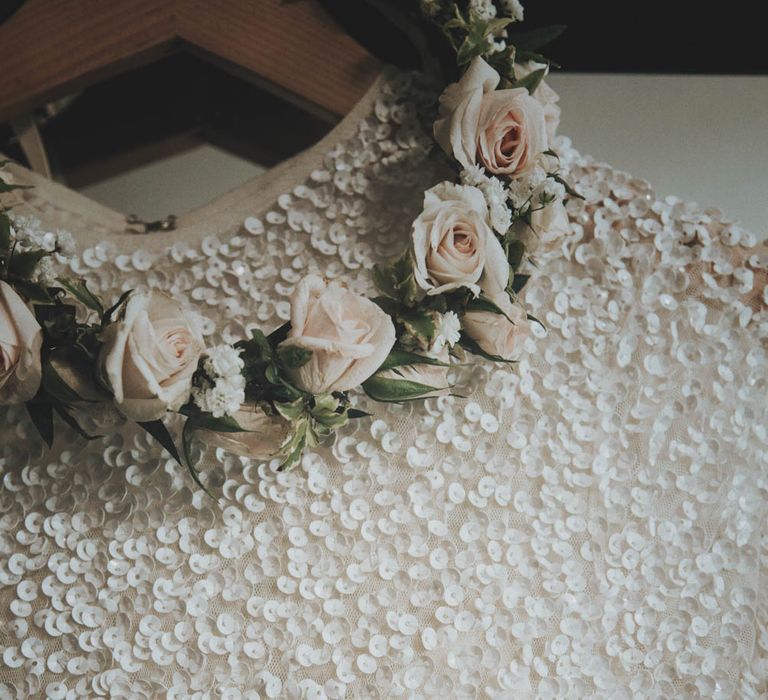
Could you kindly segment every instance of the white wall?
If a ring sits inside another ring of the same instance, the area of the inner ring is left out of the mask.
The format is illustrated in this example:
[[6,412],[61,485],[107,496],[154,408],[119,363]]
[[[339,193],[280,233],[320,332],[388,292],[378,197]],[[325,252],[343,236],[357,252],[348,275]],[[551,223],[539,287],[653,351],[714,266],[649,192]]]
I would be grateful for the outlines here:
[[570,137],[577,148],[651,182],[659,195],[673,194],[690,201],[723,209],[729,217],[740,220],[746,228],[763,237],[768,233],[768,77],[614,75],[554,74],[549,81],[560,95],[563,112],[560,131]]
[[[768,77],[614,75],[554,74],[549,81],[560,94],[563,114],[560,132],[569,135],[578,149],[651,181],[659,195],[673,194],[709,206],[717,206],[760,236],[768,233]],[[184,213],[249,179],[264,169],[210,146],[203,146],[85,188],[82,192],[115,209],[150,219]]]

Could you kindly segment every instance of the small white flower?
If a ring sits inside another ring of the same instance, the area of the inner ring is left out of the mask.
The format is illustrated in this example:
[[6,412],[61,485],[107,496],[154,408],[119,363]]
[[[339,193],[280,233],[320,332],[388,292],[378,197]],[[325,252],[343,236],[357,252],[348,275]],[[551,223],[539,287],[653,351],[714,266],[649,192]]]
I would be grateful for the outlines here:
[[239,375],[244,366],[244,362],[240,356],[240,351],[229,345],[221,344],[209,349],[204,364],[204,369],[211,379],[215,379],[220,377],[228,379]]
[[56,274],[53,263],[50,257],[46,256],[41,259],[37,264],[34,275],[34,281],[35,281],[46,286],[56,286]]
[[530,189],[532,190],[534,189],[546,181],[547,177],[547,173],[539,164],[536,167],[532,169],[528,176],[528,181]]
[[218,418],[228,415],[232,415],[240,409],[245,400],[245,379],[240,375],[231,379],[218,378],[213,384],[202,387],[194,387],[192,393],[193,402],[202,410]]
[[461,324],[458,316],[453,311],[449,311],[441,316],[437,329],[437,333],[434,340],[431,348],[431,352],[436,353],[440,353],[447,343],[450,348],[459,341]]
[[504,15],[511,18],[515,21],[523,21],[524,17],[524,9],[520,1],[521,0],[501,0],[501,4]]
[[192,392],[194,403],[202,410],[218,418],[236,413],[241,407],[245,400],[244,385],[240,386],[226,380],[219,379],[213,386],[203,388],[195,387]]
[[562,201],[566,194],[564,185],[561,183],[551,178],[547,178],[540,186],[537,193],[538,202],[546,206],[555,201]]
[[240,355],[240,351],[230,345],[222,344],[209,349],[203,362],[203,368],[207,376],[202,387],[194,387],[192,394],[194,403],[202,410],[218,418],[227,415],[232,415],[240,409],[245,400],[245,379],[242,374],[244,363]]
[[491,43],[491,47],[488,53],[492,54],[501,52],[505,51],[507,47],[507,42],[503,39],[494,39]]
[[492,0],[470,0],[469,9],[480,19],[487,20],[496,17],[497,10]]
[[473,164],[461,170],[461,180],[463,184],[477,187],[483,192],[488,208],[490,222],[493,229],[500,233],[505,233],[511,224],[512,214],[507,205],[507,192],[502,181],[494,176],[488,177],[480,166]]
[[72,234],[68,231],[64,230],[60,230],[56,232],[57,244],[60,254],[64,256],[71,256],[75,254],[76,248]]
[[485,173],[482,167],[476,164],[471,164],[462,170],[461,175],[460,175],[462,184],[479,187],[487,182],[489,178]]
[[511,224],[512,218],[512,214],[507,205],[507,192],[501,180],[495,177],[491,177],[481,188],[488,204],[491,225],[494,230],[501,234],[505,234]]
[[523,179],[518,179],[510,182],[508,189],[508,195],[516,209],[520,210],[525,208],[528,200],[531,194],[531,189],[527,180]]
[[515,209],[525,209],[537,188],[547,180],[547,172],[540,166],[538,165],[523,177],[512,180],[509,185],[508,191],[509,197],[512,201]]

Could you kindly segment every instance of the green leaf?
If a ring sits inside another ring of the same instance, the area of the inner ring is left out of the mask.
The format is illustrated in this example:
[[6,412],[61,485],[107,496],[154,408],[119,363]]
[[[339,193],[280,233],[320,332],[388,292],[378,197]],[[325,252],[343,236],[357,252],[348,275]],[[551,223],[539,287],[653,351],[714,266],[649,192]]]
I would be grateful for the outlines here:
[[345,405],[335,396],[331,394],[320,394],[313,397],[313,404],[310,409],[310,414],[316,423],[323,427],[321,430],[322,434],[329,434],[334,430],[345,425],[348,421],[348,417]]
[[384,296],[380,296],[370,299],[386,313],[392,317],[395,318],[402,307],[400,303],[392,298]]
[[7,215],[0,213],[0,256],[4,256],[10,251],[12,239],[11,232],[11,222]]
[[157,420],[144,422],[137,422],[137,424],[159,442],[166,450],[179,464],[183,464],[172,437],[162,420],[158,419]]
[[382,372],[397,367],[406,365],[423,364],[442,366],[448,366],[448,363],[435,358],[408,351],[398,347],[394,347],[376,372]]
[[307,443],[307,434],[309,429],[308,420],[301,420],[295,426],[294,433],[286,444],[283,449],[284,459],[278,467],[278,471],[287,471],[293,469],[300,463],[303,451]]
[[548,70],[547,67],[533,71],[524,77],[512,83],[511,88],[526,88],[530,94],[533,94],[547,75]]
[[52,446],[54,434],[53,417],[53,408],[51,402],[38,397],[25,404],[28,413],[32,421],[40,436],[49,448]]
[[107,309],[104,313],[102,317],[102,326],[105,326],[112,321],[112,316],[122,305],[126,301],[133,291],[134,290],[128,290],[121,294],[121,295],[116,303]]
[[490,52],[492,45],[492,37],[503,30],[515,20],[511,18],[501,18],[483,19],[474,14],[470,14],[470,21],[462,28],[467,30],[466,35],[457,52],[457,63],[461,66],[469,62],[474,58]]
[[49,394],[59,401],[65,404],[70,404],[78,402],[82,400],[78,393],[69,386],[60,375],[49,360],[45,360],[42,365],[42,385]]
[[509,37],[508,42],[514,45],[518,51],[535,51],[557,39],[563,33],[567,27],[564,25],[553,25],[522,32],[511,32]]
[[515,294],[519,294],[525,286],[530,278],[530,275],[522,274],[515,274],[511,283],[510,287]]
[[32,303],[41,304],[53,304],[54,298],[45,285],[39,283],[26,280],[13,280],[11,283],[15,290]]
[[347,412],[349,419],[358,419],[366,417],[370,417],[373,414],[354,408],[350,408]]
[[527,319],[534,322],[538,324],[545,330],[546,330],[546,326],[537,318],[531,314],[527,312]]
[[407,309],[401,311],[398,315],[398,319],[402,322],[407,332],[419,339],[423,341],[424,347],[428,347],[431,343],[434,337],[436,330],[434,320],[431,314],[425,312],[418,309]]
[[497,35],[500,32],[515,21],[512,18],[506,17],[494,18],[487,20],[483,20],[485,26],[483,29],[485,36]]
[[261,330],[254,329],[249,340],[242,340],[235,344],[235,348],[241,351],[240,355],[244,364],[242,373],[247,382],[264,383],[265,375],[273,357],[273,346]]
[[506,359],[500,356],[490,354],[486,352],[469,336],[462,332],[459,344],[468,351],[483,358],[496,362],[500,362],[512,364],[516,363],[516,361]]
[[521,63],[525,63],[530,61],[547,64],[552,68],[561,68],[562,66],[541,54],[537,52],[525,49],[519,49],[516,53],[516,62]]
[[362,388],[369,397],[380,402],[397,402],[413,400],[420,398],[426,394],[438,391],[442,387],[434,387],[416,382],[405,380],[386,378],[374,374],[362,384]]
[[56,280],[66,291],[88,308],[98,313],[100,317],[104,314],[103,306],[100,300],[87,288],[87,284],[85,280],[81,278],[72,279],[60,277]]
[[301,416],[305,409],[305,403],[303,398],[299,398],[291,402],[275,402],[274,407],[282,417],[289,421],[296,421]]
[[[267,338],[272,347],[275,347],[286,339],[291,329],[291,322],[286,322],[267,336]],[[253,331],[253,334],[261,332],[259,331]]]
[[525,245],[519,240],[513,240],[508,244],[507,255],[509,264],[512,270],[515,271],[519,268],[525,255]]
[[479,297],[470,299],[468,302],[466,307],[467,311],[475,311],[488,312],[504,316],[511,323],[515,324],[509,317],[504,310],[488,297],[482,294]]
[[231,416],[226,415],[221,417],[216,417],[210,414],[200,412],[190,416],[187,423],[192,422],[192,428],[209,430],[219,432],[232,433],[249,432],[240,426],[238,422]]
[[389,265],[376,265],[373,269],[373,276],[374,282],[379,290],[388,297],[397,300],[410,307],[417,299],[419,292],[413,273],[413,261],[410,250],[406,250],[402,255]]
[[191,452],[195,426],[192,420],[187,420],[182,430],[182,447],[184,455],[184,461],[186,466],[196,485],[206,493],[209,497],[213,498],[213,496],[202,482],[193,462]]
[[293,369],[297,369],[307,364],[312,357],[312,351],[308,349],[293,345],[278,347],[277,354],[280,361],[284,366]]
[[50,254],[46,251],[42,250],[32,250],[15,253],[10,257],[8,269],[10,274],[24,280],[30,279],[33,275],[36,267],[42,259]]

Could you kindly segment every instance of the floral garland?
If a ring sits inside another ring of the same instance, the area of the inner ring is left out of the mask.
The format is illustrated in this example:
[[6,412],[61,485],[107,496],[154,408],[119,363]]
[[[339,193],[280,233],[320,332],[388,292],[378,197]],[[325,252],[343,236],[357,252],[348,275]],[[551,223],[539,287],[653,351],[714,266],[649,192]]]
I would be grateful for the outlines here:
[[[190,451],[193,437],[247,457],[280,460],[280,470],[297,466],[303,453],[351,420],[369,415],[353,407],[348,392],[360,388],[376,402],[403,402],[451,393],[448,370],[468,352],[496,362],[513,362],[533,322],[517,296],[530,277],[521,271],[539,242],[568,229],[563,200],[575,194],[560,173],[552,142],[559,117],[556,94],[543,82],[550,64],[536,51],[562,28],[511,33],[512,25],[523,19],[518,0],[471,0],[468,4],[422,0],[422,10],[452,45],[462,75],[441,94],[433,135],[455,169],[456,181],[443,181],[425,193],[423,210],[412,224],[412,246],[390,264],[372,270],[380,296],[370,300],[313,275],[299,282],[293,294],[290,321],[267,335],[259,330],[238,343],[206,348],[194,314],[160,291],[126,292],[109,308],[79,279],[52,277],[52,260],[65,258],[71,243],[63,236],[29,234],[7,206],[0,209],[0,404],[24,404],[41,437],[50,446],[54,439],[54,414],[86,438],[81,415],[108,402],[149,432],[180,462],[185,462],[202,488]],[[186,417],[181,437],[183,459],[162,419],[170,411]],[[19,188],[0,178],[0,196]]]

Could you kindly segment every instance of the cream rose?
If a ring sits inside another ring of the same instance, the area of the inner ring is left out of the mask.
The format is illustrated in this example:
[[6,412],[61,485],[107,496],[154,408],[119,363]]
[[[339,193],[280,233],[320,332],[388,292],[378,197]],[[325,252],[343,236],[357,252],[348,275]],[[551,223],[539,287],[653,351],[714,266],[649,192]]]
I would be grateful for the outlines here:
[[318,276],[308,276],[298,283],[292,298],[291,329],[282,346],[294,346],[312,351],[311,359],[301,367],[291,370],[292,378],[300,388],[315,394],[337,391],[346,391],[358,386],[375,372],[385,359],[394,344],[396,335],[394,326],[389,316],[371,301],[345,289],[337,282],[326,283]]
[[9,284],[0,280],[0,405],[23,403],[33,398],[39,389],[42,373],[40,355],[43,337],[42,329],[29,308]]
[[177,410],[190,398],[192,377],[204,348],[202,338],[194,327],[188,315],[177,302],[162,293],[151,291],[147,293],[133,293],[121,308],[118,318],[106,328],[102,336],[103,345],[99,360],[101,375],[111,389],[118,409],[127,417],[140,422],[158,419],[168,410]]
[[[549,144],[553,143],[560,122],[561,110],[559,106],[559,96],[543,79],[532,95],[539,103],[543,109],[547,135]],[[516,78],[522,79],[534,71],[547,68],[545,64],[530,61],[515,66]]]
[[483,289],[490,294],[495,294],[506,288],[509,276],[509,267],[502,247],[489,225],[487,204],[482,191],[475,187],[444,182],[425,192],[423,211],[413,223],[412,233],[415,281],[431,296],[462,287],[467,287],[477,294]]
[[[420,398],[436,397],[449,394],[451,389],[448,380],[449,366],[434,365],[420,363],[418,364],[398,366],[397,368],[379,373],[377,376],[386,379],[415,382],[435,389],[436,390],[421,395]],[[428,352],[423,354],[429,357],[439,360],[447,364],[449,360],[449,349],[447,345],[438,352]]]
[[516,359],[525,340],[530,335],[530,327],[525,310],[519,304],[513,304],[506,292],[492,299],[499,308],[505,312],[506,316],[489,311],[468,311],[461,318],[463,329],[471,339],[475,341],[484,352],[508,360]]
[[557,245],[559,241],[570,234],[572,230],[569,218],[563,202],[558,200],[551,203],[542,209],[536,207],[531,214],[531,221],[530,225],[523,221],[516,222],[513,226],[515,237],[525,245],[527,254],[534,255],[538,252],[550,250]]
[[246,405],[234,413],[232,417],[245,432],[222,432],[205,429],[198,429],[195,434],[207,445],[213,447],[220,447],[229,452],[242,456],[262,460],[269,460],[277,455],[290,433],[290,423],[279,416],[268,416],[261,407],[253,405]]
[[534,211],[531,215],[531,225],[538,235],[542,244],[545,248],[549,247],[560,239],[571,233],[571,226],[566,208],[562,201],[557,200],[551,203],[544,208]]
[[539,102],[531,96],[525,88],[495,90],[500,81],[499,74],[481,58],[476,57],[458,83],[448,86],[440,98],[439,117],[434,126],[435,138],[444,150],[458,160],[465,168],[474,165],[482,165],[488,172],[516,177],[528,171],[535,163],[539,155],[549,148],[544,110]]

